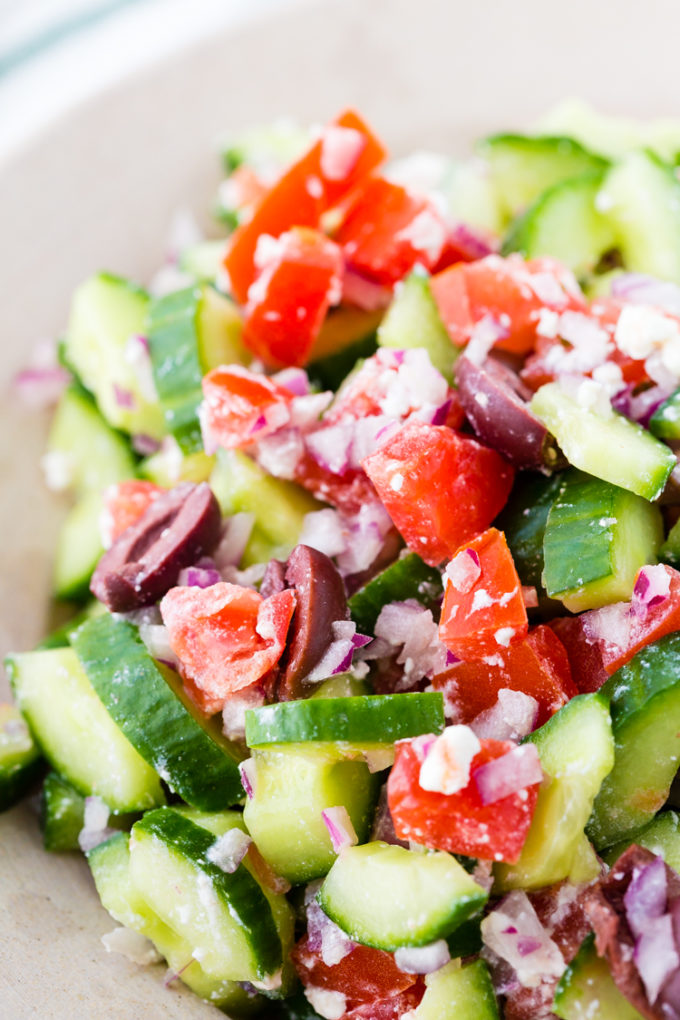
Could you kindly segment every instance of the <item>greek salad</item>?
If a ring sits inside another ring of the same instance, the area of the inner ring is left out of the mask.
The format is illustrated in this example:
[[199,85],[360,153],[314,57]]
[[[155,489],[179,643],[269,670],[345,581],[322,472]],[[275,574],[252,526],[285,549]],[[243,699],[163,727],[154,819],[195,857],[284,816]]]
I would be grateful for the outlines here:
[[282,122],[228,140],[215,212],[223,237],[206,241],[186,214],[176,221],[169,258],[146,287],[102,271],[78,286],[54,365],[28,368],[16,381],[26,397],[56,404],[43,463],[47,485],[72,497],[54,559],[54,595],[73,612],[36,650],[13,652],[6,661],[16,704],[0,706],[0,811],[39,787],[45,850],[85,853],[99,898],[118,926],[102,939],[106,949],[159,968],[158,1004],[179,981],[228,1015],[301,1020],[680,1019],[680,804],[676,783],[680,740],[680,125],[615,121],[572,102],[553,111],[531,133],[488,136],[465,161],[427,152],[392,160],[372,127],[353,109],[310,131]]

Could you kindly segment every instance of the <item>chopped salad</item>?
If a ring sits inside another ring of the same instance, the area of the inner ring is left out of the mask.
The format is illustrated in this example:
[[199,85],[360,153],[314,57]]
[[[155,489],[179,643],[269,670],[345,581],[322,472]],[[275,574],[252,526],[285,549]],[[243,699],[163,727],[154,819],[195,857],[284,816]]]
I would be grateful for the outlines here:
[[8,809],[40,783],[45,848],[85,853],[100,900],[118,925],[102,942],[141,964],[167,963],[166,987],[182,982],[228,1015],[303,1020],[680,1019],[680,818],[675,780],[680,752],[680,297],[680,126],[633,125],[566,103],[530,134],[495,134],[464,162],[425,152],[393,161],[370,125],[352,109],[314,131],[283,122],[228,141],[215,210],[228,236],[206,241],[186,215],[178,219],[168,260],[146,288],[102,271],[78,287],[56,365],[22,372],[16,386],[34,401],[57,401],[43,465],[48,486],[73,496],[55,555],[54,597],[73,606],[73,617],[40,644],[6,659],[17,705],[0,705],[0,809]]

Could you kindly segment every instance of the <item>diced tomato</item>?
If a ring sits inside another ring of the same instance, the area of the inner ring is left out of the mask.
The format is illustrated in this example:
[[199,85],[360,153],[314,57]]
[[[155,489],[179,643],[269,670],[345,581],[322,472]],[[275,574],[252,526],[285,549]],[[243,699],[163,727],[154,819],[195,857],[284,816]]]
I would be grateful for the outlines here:
[[100,523],[103,543],[106,549],[130,526],[138,520],[165,489],[149,481],[128,479],[111,486],[104,493],[104,504]]
[[276,237],[294,226],[318,227],[323,213],[336,205],[382,161],[386,153],[382,145],[357,113],[348,109],[325,128],[320,137],[275,183],[259,201],[250,220],[239,227],[233,236],[224,263],[231,282],[232,293],[240,303],[245,304],[249,289],[255,277],[255,251],[259,237],[264,234]]
[[331,966],[323,962],[319,951],[310,949],[308,936],[306,934],[296,945],[291,954],[291,958],[303,985],[341,992],[346,996],[348,1011],[362,1004],[371,1004],[375,1001],[395,996],[416,984],[416,976],[403,972],[397,968],[393,954],[358,944],[337,963]]
[[235,210],[240,210],[253,205],[262,198],[268,189],[251,166],[244,163],[234,169],[227,179],[228,185],[227,191],[229,198],[229,206]]
[[285,647],[286,636],[296,603],[295,591],[288,589],[264,599],[255,591],[225,582],[220,582],[208,588],[188,587],[175,587],[166,594],[160,605],[162,619],[168,630],[170,644],[179,661],[186,690],[203,711],[211,715],[221,710],[231,694],[250,686],[265,677],[278,661]]
[[539,625],[529,632],[525,639],[511,643],[507,648],[497,647],[493,655],[479,661],[461,662],[455,663],[433,678],[433,687],[444,692],[445,700],[450,716],[455,722],[469,723],[482,712],[493,707],[502,688],[520,691],[536,699],[539,707],[537,725],[542,725],[572,697],[578,692],[573,682],[567,652],[556,634],[546,625]]
[[302,365],[306,363],[329,307],[340,299],[343,264],[341,249],[320,231],[302,227],[295,227],[280,235],[278,239],[262,238],[264,245],[255,255],[260,273],[248,292],[248,301],[243,326],[243,341],[251,351],[270,366]]
[[597,690],[605,680],[631,659],[642,648],[668,634],[680,630],[680,572],[667,565],[660,565],[652,569],[664,572],[668,579],[669,594],[659,602],[642,605],[631,602],[619,602],[583,613],[579,616],[551,621],[551,625],[566,647],[570,660],[575,683],[581,692]]
[[359,1006],[347,1013],[341,1020],[399,1020],[419,1005],[425,992],[425,984],[422,978],[418,978],[416,982],[407,990],[392,997],[378,1000]]
[[381,284],[391,285],[402,279],[419,262],[429,271],[439,260],[447,240],[447,225],[428,199],[411,194],[403,187],[380,177],[374,177],[366,181],[355,198],[347,215],[336,234],[336,239],[343,249],[348,267],[367,278]]
[[459,346],[467,343],[482,320],[487,319],[507,335],[495,342],[494,347],[518,354],[527,354],[534,345],[540,310],[546,308],[562,311],[568,308],[585,308],[585,303],[571,274],[554,260],[542,259],[527,263],[515,254],[504,258],[493,255],[470,263],[458,263],[431,278],[431,290],[441,317],[453,342]]
[[295,469],[295,481],[321,500],[348,514],[356,514],[364,504],[378,502],[379,498],[372,483],[363,470],[356,468],[350,468],[340,473],[335,473],[318,462],[308,451],[304,452]]
[[483,804],[474,779],[474,772],[486,763],[503,756],[517,746],[511,741],[481,740],[481,749],[472,759],[469,782],[462,790],[449,794],[424,789],[420,784],[420,772],[425,756],[422,739],[397,741],[395,762],[388,780],[388,803],[397,836],[432,848],[488,860],[501,860],[513,863],[519,858],[534,813],[540,782],[487,805]]
[[289,390],[260,373],[256,373],[236,365],[215,368],[203,378],[202,384],[205,401],[203,407],[203,428],[212,441],[225,448],[232,449],[246,446],[286,425],[290,417],[289,408],[294,396]]
[[452,555],[462,544],[486,528],[506,503],[514,477],[514,471],[497,452],[444,426],[430,426],[411,420],[404,425],[380,449],[363,460],[362,464],[394,523],[411,549],[415,551],[430,565],[436,565]]

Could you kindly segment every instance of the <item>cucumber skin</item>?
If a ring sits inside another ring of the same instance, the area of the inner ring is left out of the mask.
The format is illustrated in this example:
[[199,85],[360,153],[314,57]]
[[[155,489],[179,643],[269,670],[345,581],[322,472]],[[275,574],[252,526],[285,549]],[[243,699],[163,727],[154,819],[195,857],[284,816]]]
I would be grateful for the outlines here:
[[139,832],[159,840],[195,868],[210,878],[214,891],[231,917],[237,920],[244,937],[257,957],[257,977],[264,979],[282,966],[282,948],[269,903],[257,881],[244,866],[239,866],[235,872],[228,874],[207,859],[206,855],[215,842],[213,834],[170,808],[164,807],[146,813],[133,827],[132,838]]
[[430,567],[415,553],[408,553],[391,564],[349,598],[349,604],[351,617],[360,633],[373,634],[375,625],[382,609],[389,602],[414,598],[431,611],[438,612],[443,591],[441,575],[438,571]]
[[597,955],[594,945],[594,936],[591,932],[583,942],[577,954],[560,979],[555,992],[553,1011],[560,1020],[642,1020],[641,1016],[618,989],[612,977],[606,960]]
[[426,989],[424,997],[414,1012],[413,1020],[500,1020],[496,996],[486,962],[480,958],[462,965],[455,959],[425,978]]
[[631,837],[613,846],[602,856],[608,865],[613,866],[624,851],[633,843],[648,849],[655,854],[662,857],[671,868],[680,874],[680,816],[675,810],[665,810],[658,813],[645,827],[638,831]]
[[516,486],[498,519],[497,526],[504,533],[517,570],[523,584],[535,586],[539,591],[544,591],[542,579],[544,564],[543,542],[548,514],[562,484],[562,477],[558,474],[546,476],[540,474],[530,475],[525,471],[520,486]]
[[[235,749],[233,758],[227,756],[228,742],[222,737],[222,748],[189,713],[169,684],[170,670],[165,674],[151,657],[133,625],[107,614],[88,621],[72,636],[72,643],[94,688],[110,715],[139,753],[188,803],[202,810],[209,811],[230,807],[245,797],[237,767],[240,758]],[[179,678],[175,689],[181,689]]]
[[250,747],[272,744],[296,743],[301,741],[336,742],[340,741],[355,744],[391,744],[397,740],[428,733],[440,733],[445,726],[443,694],[438,692],[373,695],[361,697],[341,697],[284,702],[246,711],[246,742]]
[[601,690],[602,695],[609,697],[615,743],[615,765],[604,781],[595,801],[587,832],[597,848],[601,849],[626,839],[648,823],[665,802],[677,769],[680,752],[680,677],[677,666],[680,653],[680,633],[676,632],[646,646],[610,678]]
[[47,775],[43,786],[41,806],[41,825],[43,832],[43,842],[46,850],[52,852],[74,851],[79,849],[78,837],[84,822],[84,797],[64,779],[52,770]]

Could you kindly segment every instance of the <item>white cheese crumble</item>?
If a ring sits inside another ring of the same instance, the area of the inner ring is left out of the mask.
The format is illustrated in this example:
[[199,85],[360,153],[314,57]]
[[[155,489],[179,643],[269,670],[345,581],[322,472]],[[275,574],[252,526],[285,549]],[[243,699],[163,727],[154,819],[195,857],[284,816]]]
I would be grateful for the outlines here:
[[425,790],[447,794],[453,794],[466,787],[469,783],[471,764],[475,756],[481,749],[480,741],[468,725],[453,725],[445,728],[441,735],[436,738],[420,768],[419,785]]
[[446,228],[440,218],[430,209],[426,208],[419,212],[410,223],[395,234],[395,241],[407,241],[415,251],[423,252],[431,262],[435,262],[439,257],[446,241]]
[[45,479],[45,483],[51,491],[58,492],[68,489],[74,481],[75,463],[71,454],[58,450],[46,452],[41,459],[41,465]]
[[131,961],[142,966],[147,966],[159,962],[162,958],[151,941],[139,933],[125,927],[118,927],[100,938],[107,952],[114,952],[124,956]]
[[325,1020],[339,1020],[346,1013],[346,998],[343,993],[313,986],[309,986],[304,989],[305,996],[312,1007]]
[[512,639],[515,635],[515,629],[511,627],[498,628],[494,634],[494,638],[496,643],[504,647],[508,647]]
[[206,857],[208,861],[214,864],[226,873],[232,873],[236,871],[248,850],[252,840],[245,832],[238,828],[233,828],[217,838],[207,852]]
[[321,149],[320,168],[323,176],[329,180],[341,180],[347,177],[356,164],[365,146],[365,140],[361,133],[354,129],[331,124],[323,129],[321,137]]
[[626,305],[621,312],[615,330],[615,342],[619,349],[633,358],[639,360],[647,358],[654,351],[665,347],[667,343],[680,338],[680,330],[676,321],[653,308],[642,305]]

